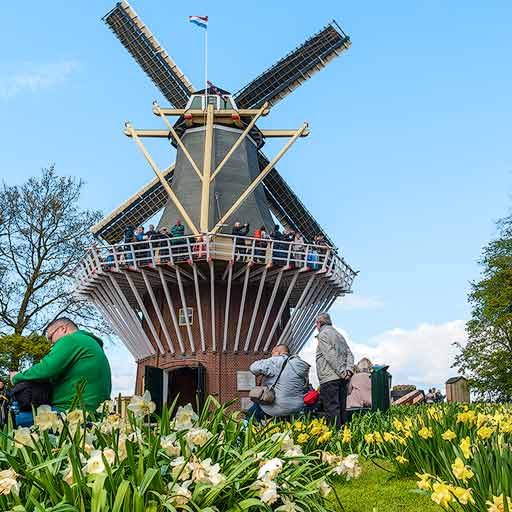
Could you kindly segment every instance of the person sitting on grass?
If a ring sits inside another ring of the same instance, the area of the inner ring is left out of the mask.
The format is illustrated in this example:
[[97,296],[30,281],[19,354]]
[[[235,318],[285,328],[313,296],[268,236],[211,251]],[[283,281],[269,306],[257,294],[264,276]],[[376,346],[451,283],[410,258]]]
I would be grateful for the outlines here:
[[[51,322],[46,329],[47,338],[53,345],[50,351],[41,361],[25,371],[14,374],[11,378],[13,385],[27,381],[45,381],[51,383],[51,407],[60,412],[67,411],[75,398],[78,384],[84,385],[80,406],[91,412],[95,411],[100,404],[106,400],[110,399],[112,385],[110,365],[104,352],[102,340],[93,334],[79,329],[75,323],[66,317],[61,317]],[[28,426],[33,423],[33,418],[23,418],[23,422],[17,422],[18,426]]]

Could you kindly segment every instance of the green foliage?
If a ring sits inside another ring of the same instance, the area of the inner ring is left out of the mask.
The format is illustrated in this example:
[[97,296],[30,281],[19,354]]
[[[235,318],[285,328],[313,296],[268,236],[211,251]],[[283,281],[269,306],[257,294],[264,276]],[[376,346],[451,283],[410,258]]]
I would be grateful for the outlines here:
[[467,324],[468,343],[461,347],[454,364],[458,368],[460,373],[469,377],[472,390],[476,392],[481,399],[500,401],[512,401],[512,216],[498,222],[498,238],[490,242],[484,249],[481,264],[483,268],[481,281],[472,284],[472,289],[469,297],[472,307],[471,319]]
[[10,369],[19,371],[37,362],[45,356],[51,348],[51,344],[46,337],[34,333],[28,336],[13,334],[0,337],[0,346],[2,347],[0,355],[0,375],[7,375]]

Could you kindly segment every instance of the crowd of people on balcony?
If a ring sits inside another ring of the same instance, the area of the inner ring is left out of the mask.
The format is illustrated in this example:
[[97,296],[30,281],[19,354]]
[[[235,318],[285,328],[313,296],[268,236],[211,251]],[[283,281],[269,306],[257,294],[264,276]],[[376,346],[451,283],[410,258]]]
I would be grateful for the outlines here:
[[[231,231],[234,241],[233,257],[235,261],[247,261],[252,260],[258,263],[270,262],[274,265],[287,265],[291,267],[298,267],[306,264],[313,269],[320,269],[320,262],[327,254],[330,247],[321,233],[317,235],[309,246],[300,232],[289,229],[282,231],[277,223],[270,232],[263,224],[251,233],[250,224],[237,221],[233,225]],[[185,261],[191,259],[201,259],[205,257],[205,241],[202,235],[185,238],[185,227],[179,218],[171,228],[164,226],[157,229],[151,223],[147,229],[141,225],[135,228],[129,224],[125,229],[122,240],[116,249],[110,249],[103,263],[105,269],[113,268],[116,264],[131,265],[135,260],[137,264],[144,265],[154,262],[160,263]]]

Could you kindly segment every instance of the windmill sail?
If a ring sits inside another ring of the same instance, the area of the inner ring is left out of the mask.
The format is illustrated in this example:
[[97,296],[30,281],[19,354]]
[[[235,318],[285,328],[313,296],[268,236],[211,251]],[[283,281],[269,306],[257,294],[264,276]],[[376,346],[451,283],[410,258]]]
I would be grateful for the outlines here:
[[350,46],[350,39],[334,21],[311,37],[239,91],[235,94],[235,99],[239,108],[259,108],[267,101],[271,105],[275,104],[318,71],[325,67],[328,62]]
[[127,2],[123,1],[118,3],[103,19],[121,42],[159,89],[167,100],[177,108],[184,108],[193,89],[192,85],[176,64],[169,56],[150,31]]

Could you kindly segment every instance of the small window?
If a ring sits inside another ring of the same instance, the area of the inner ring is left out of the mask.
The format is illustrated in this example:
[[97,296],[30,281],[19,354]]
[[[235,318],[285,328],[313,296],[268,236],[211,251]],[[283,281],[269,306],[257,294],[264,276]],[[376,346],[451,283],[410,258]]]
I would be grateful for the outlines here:
[[[184,313],[184,309],[180,308],[179,311],[179,326],[186,326],[187,324],[186,319]],[[191,326],[193,322],[193,308],[189,307],[191,308],[187,308],[187,311],[188,321]]]
[[216,96],[210,96],[212,95],[208,96],[208,104],[210,104],[214,105],[217,110],[218,108],[218,97]]
[[194,96],[192,99],[191,106],[190,104],[190,109],[197,110],[202,110],[203,108],[203,97],[201,96]]

